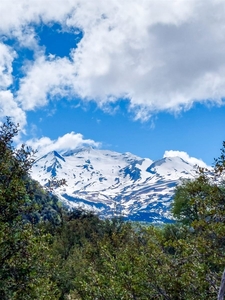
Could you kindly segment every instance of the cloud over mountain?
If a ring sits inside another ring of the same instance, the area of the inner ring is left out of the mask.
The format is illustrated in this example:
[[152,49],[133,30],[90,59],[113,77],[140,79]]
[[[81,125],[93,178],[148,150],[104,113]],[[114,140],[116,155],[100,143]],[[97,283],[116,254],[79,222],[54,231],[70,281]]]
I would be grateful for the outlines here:
[[207,168],[208,166],[200,159],[198,159],[194,157],[189,156],[189,154],[183,151],[179,151],[169,150],[165,151],[163,158],[164,157],[179,157],[181,158],[192,165],[198,165],[198,166]]
[[39,139],[32,139],[27,141],[26,144],[27,145],[38,151],[38,156],[40,156],[47,153],[48,152],[54,151],[71,150],[75,149],[78,147],[87,146],[91,146],[96,147],[100,145],[101,144],[90,139],[85,139],[82,134],[78,133],[71,132],[59,137],[55,140],[53,140],[48,137],[43,137]]

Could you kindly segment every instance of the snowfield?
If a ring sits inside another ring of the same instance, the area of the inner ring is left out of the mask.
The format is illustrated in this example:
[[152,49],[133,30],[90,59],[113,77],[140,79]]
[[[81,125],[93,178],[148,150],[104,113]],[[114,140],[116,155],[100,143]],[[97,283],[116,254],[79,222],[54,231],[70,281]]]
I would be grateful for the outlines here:
[[154,162],[148,158],[142,158],[129,153],[119,153],[111,151],[94,149],[89,147],[59,153],[55,151],[48,153],[44,156],[38,159],[32,169],[32,177],[44,186],[48,184],[49,180],[56,179],[65,179],[67,184],[54,190],[54,191],[65,204],[70,207],[77,207],[93,211],[97,213],[102,217],[109,217],[121,215],[130,220],[134,220],[154,222],[171,222],[170,207],[176,185],[184,178],[194,178],[196,175],[196,166],[179,157],[166,157],[160,160]]

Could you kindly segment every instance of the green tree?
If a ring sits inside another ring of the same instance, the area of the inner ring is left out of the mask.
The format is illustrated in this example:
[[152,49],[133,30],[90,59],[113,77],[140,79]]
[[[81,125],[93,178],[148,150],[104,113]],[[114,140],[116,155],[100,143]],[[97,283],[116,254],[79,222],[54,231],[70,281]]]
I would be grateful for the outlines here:
[[[225,161],[225,144],[224,142],[221,151],[221,156],[215,160],[215,165],[212,170],[200,169],[198,175],[195,179],[183,182],[176,190],[172,211],[177,220],[181,223],[179,230],[185,231],[185,235],[170,236],[167,243],[179,260],[177,270],[183,271],[186,278],[187,287],[184,286],[184,290],[191,286],[193,292],[188,294],[194,299],[194,290],[199,294],[198,299],[215,299],[219,289],[220,280],[225,264],[225,187],[224,183]],[[195,278],[194,283],[191,279],[191,276]]]
[[51,255],[48,242],[49,236],[43,233],[41,229],[29,222],[27,216],[35,210],[33,203],[33,195],[28,188],[30,183],[29,172],[33,162],[33,152],[28,148],[23,145],[17,150],[13,145],[13,139],[18,133],[18,125],[15,125],[8,117],[5,123],[0,126],[0,228],[0,298],[4,300],[9,300],[19,299],[23,300],[30,299],[58,299],[57,290],[54,284],[51,280],[50,272],[51,264]]

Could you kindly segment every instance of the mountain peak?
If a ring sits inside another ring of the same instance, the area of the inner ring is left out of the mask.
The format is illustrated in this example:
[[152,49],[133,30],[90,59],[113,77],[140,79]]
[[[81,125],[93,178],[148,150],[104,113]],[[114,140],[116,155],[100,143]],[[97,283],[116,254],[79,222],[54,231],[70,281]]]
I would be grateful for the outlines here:
[[169,210],[170,204],[172,200],[175,186],[180,182],[180,178],[193,178],[193,165],[188,163],[180,157],[166,157],[154,162],[149,159],[139,157],[128,152],[120,153],[108,150],[95,149],[91,147],[82,147],[62,152],[53,151],[44,156],[37,161],[33,168],[32,173],[33,178],[37,180],[44,186],[53,175],[59,179],[66,179],[67,186],[56,188],[55,192],[64,203],[71,207],[78,207],[98,212],[103,217],[109,217],[117,214],[117,207],[120,207],[120,213],[126,218],[132,220],[141,220],[159,222],[170,221],[171,216]]
[[52,153],[53,153],[53,155],[61,160],[63,160],[65,163],[65,160],[58,152],[54,150]]
[[89,153],[95,149],[96,148],[94,148],[90,146],[85,146],[81,147],[78,147],[74,149],[68,150],[64,152],[62,152],[62,155],[65,156],[70,156],[75,155],[79,153],[85,153],[85,152]]

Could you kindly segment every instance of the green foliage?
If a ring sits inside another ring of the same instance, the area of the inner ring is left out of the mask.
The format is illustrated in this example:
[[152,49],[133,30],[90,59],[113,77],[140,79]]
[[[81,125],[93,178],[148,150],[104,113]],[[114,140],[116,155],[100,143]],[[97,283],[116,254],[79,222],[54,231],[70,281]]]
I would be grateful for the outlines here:
[[55,252],[64,260],[60,266],[61,272],[57,279],[59,288],[62,292],[61,299],[66,299],[69,294],[71,299],[102,299],[106,300],[117,299],[165,299],[174,300],[179,299],[192,300],[215,299],[219,289],[221,275],[225,264],[225,201],[224,184],[222,179],[224,162],[221,157],[215,166],[214,171],[199,169],[199,174],[191,181],[185,181],[177,188],[172,211],[178,222],[161,227],[148,226],[140,227],[125,223],[120,220],[98,220],[88,216],[65,221],[60,234],[55,242]]
[[[179,227],[186,231],[185,237],[172,238],[167,243],[178,255],[179,259],[184,262],[181,264],[182,270],[185,270],[186,282],[190,282],[193,290],[195,289],[196,295],[199,294],[197,299],[211,299],[216,298],[220,282],[220,278],[225,265],[225,195],[224,182],[223,178],[225,169],[225,143],[223,143],[223,148],[221,151],[221,156],[217,159],[213,171],[200,169],[198,175],[194,180],[185,182],[177,188],[172,211],[174,215],[182,225]],[[195,277],[195,281],[192,283],[189,274]]]
[[32,208],[25,217],[29,221],[34,224],[43,223],[43,222],[51,228],[51,234],[54,234],[54,229],[55,231],[57,227],[62,221],[62,208],[57,197],[51,193],[50,193],[42,188],[39,183],[35,181],[30,179],[26,184],[26,188],[29,194],[31,199],[30,206]]
[[172,210],[174,217],[184,224],[191,225],[193,221],[201,221],[211,222],[218,221],[224,219],[225,207],[225,192],[224,187],[219,184],[212,182],[207,173],[202,173],[202,170],[200,174],[195,180],[184,181],[183,184],[177,187],[174,199]]
[[193,180],[185,181],[176,189],[172,212],[177,222],[160,227],[135,225],[125,222],[121,219],[101,220],[95,214],[79,210],[66,211],[59,206],[57,197],[43,190],[38,183],[30,179],[29,172],[33,162],[32,151],[24,146],[17,150],[13,146],[13,137],[18,133],[18,128],[8,119],[0,128],[0,289],[0,299],[7,300],[39,299],[80,300],[96,299],[103,300],[197,300],[216,299],[219,288],[221,275],[225,265],[225,187],[224,183],[225,157],[225,142],[219,158],[215,160],[214,171],[199,169],[199,173]]
[[49,245],[49,237],[31,223],[28,222],[26,217],[34,211],[32,194],[29,189],[30,184],[29,171],[34,160],[32,151],[24,146],[19,149],[13,148],[13,138],[18,134],[18,126],[14,125],[9,118],[0,128],[0,230],[0,298],[4,300],[12,299],[57,299],[57,290],[49,275],[51,264]]

